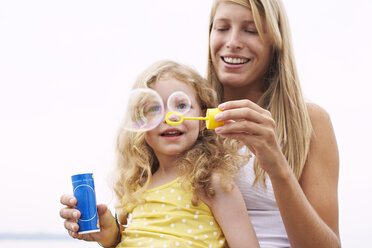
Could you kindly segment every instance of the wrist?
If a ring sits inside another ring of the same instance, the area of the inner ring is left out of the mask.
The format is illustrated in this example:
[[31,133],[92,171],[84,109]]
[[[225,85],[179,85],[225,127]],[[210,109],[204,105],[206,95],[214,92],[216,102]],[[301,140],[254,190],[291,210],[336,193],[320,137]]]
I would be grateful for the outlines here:
[[289,179],[293,174],[293,173],[285,159],[285,162],[284,162],[277,166],[277,169],[269,172],[267,172],[272,182],[285,182],[289,180]]

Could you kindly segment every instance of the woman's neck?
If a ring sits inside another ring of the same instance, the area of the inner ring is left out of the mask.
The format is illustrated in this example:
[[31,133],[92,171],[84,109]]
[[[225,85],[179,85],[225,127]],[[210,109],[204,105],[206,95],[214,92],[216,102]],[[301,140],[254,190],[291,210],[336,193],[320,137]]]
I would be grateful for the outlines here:
[[246,86],[248,87],[237,88],[231,87],[224,85],[224,102],[229,101],[236,100],[247,99],[255,103],[257,103],[261,97],[263,93],[264,92],[256,87],[252,87]]

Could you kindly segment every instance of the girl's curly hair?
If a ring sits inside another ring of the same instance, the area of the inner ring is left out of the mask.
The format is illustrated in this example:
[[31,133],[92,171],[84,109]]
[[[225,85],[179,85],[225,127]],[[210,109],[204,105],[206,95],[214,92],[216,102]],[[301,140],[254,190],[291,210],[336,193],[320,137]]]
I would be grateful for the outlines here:
[[[238,154],[239,145],[236,141],[228,139],[218,135],[212,130],[201,130],[194,145],[189,149],[178,155],[180,156],[177,164],[181,181],[185,185],[191,185],[193,192],[193,204],[197,206],[198,200],[196,192],[203,192],[208,197],[212,198],[215,192],[211,186],[211,173],[218,172],[222,174],[227,178],[232,178],[236,174],[239,167],[246,158]],[[137,204],[142,201],[141,196],[146,189],[150,182],[152,174],[158,169],[159,163],[152,148],[145,142],[145,133],[141,132],[132,132],[120,127],[117,138],[117,165],[114,171],[113,189],[118,200],[116,210],[122,223],[125,223],[125,218],[128,212]],[[196,71],[189,67],[169,60],[156,62],[142,73],[136,81],[134,88],[152,88],[158,80],[173,78],[186,83],[192,86],[196,93],[198,102],[204,114],[208,108],[213,108],[217,106],[217,97],[215,92],[207,83]],[[224,184],[223,187],[228,190],[228,185]]]

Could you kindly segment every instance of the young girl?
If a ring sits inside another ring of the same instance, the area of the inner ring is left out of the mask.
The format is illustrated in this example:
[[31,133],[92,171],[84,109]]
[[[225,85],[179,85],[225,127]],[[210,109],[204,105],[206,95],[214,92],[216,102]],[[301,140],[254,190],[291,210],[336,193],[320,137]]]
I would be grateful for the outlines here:
[[[85,239],[99,241],[107,247],[227,247],[260,247],[248,216],[242,196],[232,179],[236,173],[243,157],[237,154],[237,143],[215,134],[214,130],[206,130],[204,122],[187,120],[176,126],[170,126],[164,121],[153,129],[145,132],[136,132],[120,129],[117,141],[118,162],[115,172],[114,190],[119,201],[116,209],[121,223],[126,223],[129,213],[130,219],[122,234],[121,241],[118,245],[112,240],[115,235],[115,221],[105,221],[107,225],[101,222],[101,227],[106,234],[95,239],[90,236]],[[134,88],[150,88],[156,91],[166,103],[170,95],[177,91],[182,91],[191,99],[191,109],[183,116],[204,116],[208,108],[216,107],[217,102],[215,93],[198,73],[188,67],[169,61],[161,61],[149,67],[136,81]],[[70,236],[75,236],[76,227],[72,233],[70,228]],[[172,111],[165,107],[165,113]],[[83,238],[80,234],[77,238]]]

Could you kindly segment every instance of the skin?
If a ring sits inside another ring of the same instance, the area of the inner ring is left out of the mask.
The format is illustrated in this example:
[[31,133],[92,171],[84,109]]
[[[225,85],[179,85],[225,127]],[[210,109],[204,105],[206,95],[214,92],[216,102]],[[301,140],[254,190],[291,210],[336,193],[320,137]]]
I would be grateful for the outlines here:
[[[197,192],[198,197],[208,205],[225,236],[230,248],[240,248],[259,247],[258,241],[248,215],[243,197],[238,188],[233,181],[224,179],[224,176],[214,172],[212,176],[211,185],[215,190],[215,196],[211,199],[206,196],[201,192]],[[146,132],[145,137],[146,142],[154,151],[159,162],[159,168],[153,175],[149,188],[154,188],[165,184],[175,179],[179,176],[177,169],[175,165],[179,154],[190,148],[195,142],[198,136],[199,132],[204,126],[202,122],[185,120],[182,124],[175,126],[168,125],[165,121],[155,128]],[[89,241],[96,241],[107,247],[111,246],[115,243],[117,230],[114,218],[106,205],[97,205],[101,228],[101,232],[90,234],[78,235],[78,226],[76,222],[80,215],[79,210],[73,209],[76,204],[76,199],[70,195],[63,195],[61,198],[61,203],[66,206],[60,212],[61,217],[65,220],[65,227],[72,237]],[[172,93],[176,91],[183,91],[190,97],[191,103],[191,109],[183,115],[197,117],[202,115],[202,111],[198,103],[194,89],[189,85],[175,79],[171,78],[164,80],[159,80],[155,85],[153,89],[159,93],[166,106],[167,100]],[[176,137],[165,137],[161,134],[176,130],[183,133]],[[230,190],[228,191],[220,185],[230,185]],[[170,110],[166,107],[166,113]],[[234,208],[237,211],[229,211]]]
[[[225,94],[225,100],[230,100],[234,98],[242,99],[246,98],[257,101],[262,93],[263,77],[266,71],[271,54],[271,45],[268,41],[270,40],[265,33],[264,38],[267,42],[263,42],[259,35],[253,19],[252,13],[245,8],[235,4],[227,3],[220,3],[216,12],[210,37],[210,46],[212,61],[219,80],[223,82]],[[226,63],[226,58],[232,58],[250,61],[243,64],[238,64]],[[232,16],[230,11],[234,11]]]
[[[167,124],[165,120],[155,128],[145,133],[145,139],[148,145],[153,149],[160,164],[159,169],[154,173],[150,188],[159,186],[171,181],[178,177],[177,171],[174,165],[178,158],[179,154],[188,149],[194,144],[202,127],[199,121],[185,121],[181,124],[172,126]],[[187,116],[196,117],[201,116],[202,112],[197,100],[195,90],[187,84],[173,78],[164,80],[160,80],[154,85],[153,89],[160,95],[163,100],[165,108],[165,113],[167,113],[174,110],[168,109],[167,101],[173,92],[180,91],[184,92],[191,99],[191,107],[189,111],[182,116]],[[182,132],[182,135],[173,137],[162,136],[162,134],[171,131],[177,131]],[[181,101],[179,105],[180,112],[185,104]]]
[[[213,62],[218,76],[224,87],[224,95],[226,102],[218,106],[223,112],[214,117],[219,121],[227,121],[225,125],[216,129],[217,133],[236,139],[244,143],[255,155],[258,160],[258,164],[266,171],[272,183],[277,203],[292,247],[340,247],[338,220],[338,201],[337,197],[339,162],[337,145],[330,117],[322,108],[314,104],[307,105],[314,132],[311,142],[308,158],[299,182],[295,177],[290,168],[286,159],[281,150],[276,133],[276,124],[269,112],[256,104],[258,98],[262,95],[261,86],[263,82],[263,73],[270,60],[270,45],[263,42],[257,34],[247,32],[244,23],[249,23],[253,20],[251,12],[248,8],[232,3],[220,3],[215,16],[216,26],[212,28],[210,39],[210,48]],[[229,65],[220,58],[226,54],[251,59],[248,63],[236,66]],[[227,24],[227,29],[221,30],[217,28],[221,19]]]
[[[257,238],[256,237],[247,212],[243,198],[238,188],[233,181],[221,181],[222,176],[216,173],[212,175],[212,186],[215,190],[215,195],[211,200],[202,193],[198,192],[198,196],[209,206],[214,216],[225,236],[230,248],[259,247]],[[145,138],[150,147],[152,147],[159,161],[159,168],[153,175],[152,181],[149,188],[153,188],[169,182],[175,179],[179,176],[176,169],[175,163],[177,159],[177,155],[190,148],[196,140],[199,132],[203,127],[198,121],[184,121],[181,125],[171,126],[164,122],[154,129],[147,132]],[[171,94],[176,91],[183,91],[190,97],[191,103],[191,109],[183,116],[202,116],[202,111],[196,99],[196,93],[189,85],[174,79],[157,81],[153,90],[157,91],[165,103]],[[160,134],[167,130],[173,130],[175,127],[183,132],[181,137],[174,140],[169,140],[162,138]],[[231,191],[227,192],[221,188],[222,183],[227,183],[231,184]],[[227,211],[234,208],[237,211]],[[170,110],[166,107],[166,112]],[[226,202],[229,202],[228,207]]]
[[[65,194],[61,196],[60,201],[65,207],[60,210],[60,215],[64,220],[64,226],[68,232],[71,237],[82,240],[89,241],[95,241],[100,243],[105,247],[109,247],[116,242],[116,236],[118,232],[114,217],[110,211],[105,204],[101,204],[97,205],[97,212],[99,216],[100,232],[88,234],[78,234],[79,227],[76,222],[80,218],[81,212],[75,209],[77,201],[73,195]],[[120,225],[121,231],[125,229]]]

